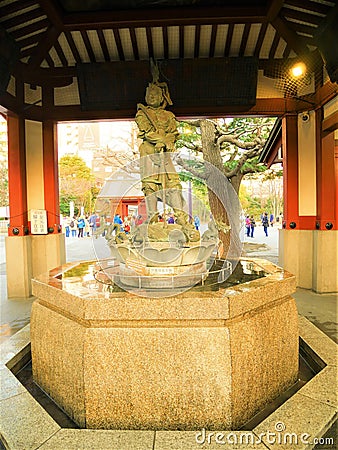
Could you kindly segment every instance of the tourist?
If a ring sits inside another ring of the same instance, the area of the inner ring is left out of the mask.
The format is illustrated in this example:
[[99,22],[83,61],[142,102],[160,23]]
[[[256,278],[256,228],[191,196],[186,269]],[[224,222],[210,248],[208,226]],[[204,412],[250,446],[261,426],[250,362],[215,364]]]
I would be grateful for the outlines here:
[[253,215],[251,215],[250,220],[250,237],[254,238],[254,229],[256,225],[256,223]]
[[274,215],[272,212],[270,215],[270,226],[273,227],[274,221]]
[[170,213],[168,218],[167,221],[168,224],[174,224],[175,222],[175,218],[173,213]]
[[78,234],[78,238],[83,237],[83,234],[85,226],[85,221],[83,216],[80,216],[78,220],[77,221]]
[[130,222],[128,217],[125,217],[124,220],[123,225],[122,223],[123,231],[127,234],[129,234],[131,229]]
[[75,215],[70,221],[69,228],[70,226],[71,237],[76,237],[77,233],[77,221],[75,217]]
[[70,235],[70,217],[66,216],[63,219],[63,227],[65,231],[65,237],[69,237]]
[[269,213],[265,212],[262,218],[262,223],[264,230],[266,236],[268,236],[268,231],[269,223],[268,214]]
[[120,225],[120,229],[121,231],[121,227],[123,223],[123,222],[119,214],[115,214],[113,221],[114,224],[116,224]]
[[90,237],[90,233],[91,227],[88,219],[88,215],[87,214],[84,218],[85,223],[85,227],[84,232],[85,232],[85,236]]
[[196,214],[194,217],[194,225],[196,230],[198,231],[200,226],[200,220],[198,216]]
[[131,217],[130,221],[131,229],[134,229],[136,225],[136,216],[134,213]]
[[246,232],[247,237],[250,237],[250,224],[251,224],[249,215],[247,215],[245,220]]
[[88,220],[92,231],[92,235],[94,235],[96,231],[97,227],[97,223],[98,215],[97,217],[96,213],[92,213],[94,214],[91,214]]
[[142,224],[143,223],[143,219],[142,215],[138,215],[136,219],[135,220],[135,225],[138,226]]

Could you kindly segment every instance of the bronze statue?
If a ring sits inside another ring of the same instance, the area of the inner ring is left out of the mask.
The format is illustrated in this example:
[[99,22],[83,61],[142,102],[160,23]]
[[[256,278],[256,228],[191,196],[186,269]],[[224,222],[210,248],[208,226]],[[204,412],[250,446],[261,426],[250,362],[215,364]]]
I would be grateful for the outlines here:
[[188,222],[188,216],[184,209],[185,203],[182,194],[182,189],[180,181],[171,158],[171,153],[175,151],[175,142],[179,135],[175,117],[173,113],[165,109],[167,104],[172,105],[167,84],[158,81],[158,71],[157,66],[152,65],[153,81],[147,86],[145,99],[147,105],[137,104],[137,113],[135,119],[139,129],[139,136],[143,141],[140,147],[140,166],[142,185],[142,189],[146,197],[147,213],[147,220],[149,223],[156,222],[158,217],[157,202],[159,200],[163,201],[164,206],[169,205],[174,211],[177,223],[185,226]]

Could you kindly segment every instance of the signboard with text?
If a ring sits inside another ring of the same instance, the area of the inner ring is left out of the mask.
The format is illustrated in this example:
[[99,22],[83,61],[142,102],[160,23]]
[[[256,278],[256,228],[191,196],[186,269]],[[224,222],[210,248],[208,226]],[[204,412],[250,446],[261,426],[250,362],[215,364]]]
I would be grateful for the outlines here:
[[47,215],[46,210],[38,209],[33,209],[35,210],[31,210],[31,234],[47,234]]

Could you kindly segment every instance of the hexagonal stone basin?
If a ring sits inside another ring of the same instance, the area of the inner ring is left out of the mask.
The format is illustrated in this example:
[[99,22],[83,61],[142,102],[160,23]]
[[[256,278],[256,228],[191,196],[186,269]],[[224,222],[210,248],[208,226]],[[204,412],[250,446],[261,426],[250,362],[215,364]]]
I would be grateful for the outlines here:
[[296,381],[298,372],[298,337],[297,314],[294,299],[289,295],[295,291],[295,277],[267,261],[245,259],[241,267],[252,267],[258,278],[228,286],[217,285],[217,289],[198,287],[177,295],[148,297],[113,289],[96,281],[91,267],[93,263],[65,265],[33,280],[34,295],[38,298],[33,304],[31,320],[31,338],[33,377],[36,382],[79,426],[90,428],[119,429],[232,429],[240,427]]

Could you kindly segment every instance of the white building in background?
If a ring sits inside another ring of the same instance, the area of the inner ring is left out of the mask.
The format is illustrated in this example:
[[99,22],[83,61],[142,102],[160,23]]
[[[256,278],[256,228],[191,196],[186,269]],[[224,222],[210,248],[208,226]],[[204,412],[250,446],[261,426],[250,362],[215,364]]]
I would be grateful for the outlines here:
[[[78,123],[72,122],[62,123],[58,124],[58,146],[59,158],[65,155],[77,155],[84,159],[88,167],[95,170],[94,154],[99,155],[100,151],[105,152],[109,149],[111,153],[128,153],[132,154],[132,149],[137,148],[137,134],[135,131],[135,123],[132,121],[115,121],[113,122],[84,122]],[[107,174],[112,173],[115,168],[107,166],[105,170]]]
[[60,123],[57,128],[58,134],[58,148],[59,158],[67,154],[72,155],[77,155],[79,151],[79,123],[67,122],[69,123]]
[[66,155],[75,155],[81,157],[86,163],[88,167],[92,168],[93,152],[99,148],[100,140],[99,123],[86,122],[78,123],[69,122],[58,124],[58,148],[59,158],[60,158]]

